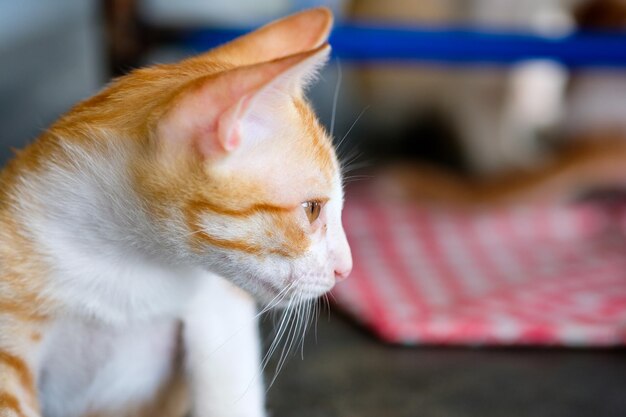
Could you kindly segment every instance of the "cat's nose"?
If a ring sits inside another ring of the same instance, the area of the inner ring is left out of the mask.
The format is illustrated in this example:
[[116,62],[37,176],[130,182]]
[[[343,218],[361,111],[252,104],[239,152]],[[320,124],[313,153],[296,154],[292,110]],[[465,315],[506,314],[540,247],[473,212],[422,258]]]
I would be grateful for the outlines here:
[[339,240],[338,244],[335,249],[334,258],[334,265],[335,263],[334,271],[336,280],[339,281],[345,279],[351,273],[353,264],[350,247],[345,237],[345,234],[343,234]]
[[352,268],[351,265],[348,269],[335,270],[335,278],[337,281],[341,281],[347,278],[351,272]]

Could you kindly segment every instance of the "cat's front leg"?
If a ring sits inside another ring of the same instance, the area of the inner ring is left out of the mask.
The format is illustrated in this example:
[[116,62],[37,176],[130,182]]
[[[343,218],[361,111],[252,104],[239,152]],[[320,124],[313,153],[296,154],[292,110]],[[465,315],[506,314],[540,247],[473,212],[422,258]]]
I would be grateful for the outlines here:
[[200,290],[195,296],[185,319],[185,339],[188,371],[191,379],[193,400],[193,417],[265,417],[264,400],[263,377],[260,367],[260,346],[255,303],[250,296],[218,276],[206,276]]

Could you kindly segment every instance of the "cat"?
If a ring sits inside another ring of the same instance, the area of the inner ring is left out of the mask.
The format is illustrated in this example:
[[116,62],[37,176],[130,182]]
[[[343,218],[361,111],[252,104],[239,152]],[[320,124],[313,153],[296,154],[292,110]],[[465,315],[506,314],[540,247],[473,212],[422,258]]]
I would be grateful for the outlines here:
[[332,13],[319,7],[279,20],[208,52],[177,63],[139,69],[112,82],[95,96],[77,105],[12,160],[0,174],[0,417],[184,416],[189,410],[194,417],[257,417],[265,415],[257,336],[255,300],[266,307],[289,307],[318,297],[351,272],[352,259],[341,221],[343,198],[341,171],[331,141],[304,97],[305,89],[328,58]]

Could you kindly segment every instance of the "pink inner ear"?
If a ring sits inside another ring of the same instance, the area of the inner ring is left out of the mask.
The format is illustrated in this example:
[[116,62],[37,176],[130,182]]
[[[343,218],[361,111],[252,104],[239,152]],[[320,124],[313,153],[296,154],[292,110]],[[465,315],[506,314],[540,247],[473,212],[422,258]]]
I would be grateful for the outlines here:
[[222,147],[227,152],[232,152],[240,146],[241,142],[241,135],[239,129],[239,119],[243,116],[250,101],[249,97],[243,97],[233,106],[225,112],[223,113],[218,122],[217,134],[218,140]]

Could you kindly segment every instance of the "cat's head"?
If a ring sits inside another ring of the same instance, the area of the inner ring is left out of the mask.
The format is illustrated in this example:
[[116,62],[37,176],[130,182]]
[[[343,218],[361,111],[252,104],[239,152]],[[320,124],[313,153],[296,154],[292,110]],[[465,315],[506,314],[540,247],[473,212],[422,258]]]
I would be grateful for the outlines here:
[[305,89],[328,58],[330,48],[326,43],[333,16],[325,9],[313,9],[278,21],[206,54],[159,70],[161,74],[178,71],[186,77],[158,110],[152,113],[151,149],[135,170],[139,187],[152,213],[163,226],[176,231],[175,241],[182,255],[225,277],[267,303],[290,299],[296,295],[302,299],[317,297],[331,288],[337,278],[348,276],[352,265],[350,250],[341,223],[343,197],[340,167],[330,137],[319,123],[304,96]]

